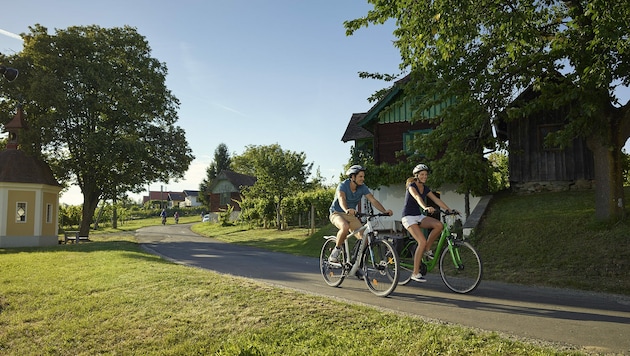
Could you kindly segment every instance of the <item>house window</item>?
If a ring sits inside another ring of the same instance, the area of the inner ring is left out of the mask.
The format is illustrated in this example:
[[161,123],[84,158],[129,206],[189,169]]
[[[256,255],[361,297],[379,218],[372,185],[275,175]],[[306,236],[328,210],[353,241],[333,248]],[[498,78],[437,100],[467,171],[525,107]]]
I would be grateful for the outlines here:
[[425,129],[421,130],[417,130],[405,132],[403,135],[403,149],[406,155],[414,154],[414,153],[422,155],[422,152],[419,152],[417,147],[413,146],[414,139],[421,135],[425,135],[431,132],[433,129]]
[[16,209],[16,221],[19,222],[26,222],[27,216],[26,217],[27,209],[27,203],[25,202],[17,202]]
[[47,204],[46,209],[46,223],[52,223],[52,206],[51,204]]
[[561,125],[557,124],[551,124],[547,125],[542,125],[538,126],[538,132],[539,146],[541,150],[546,151],[550,151],[561,150],[561,147],[557,145],[545,142],[548,135],[555,132],[559,131],[562,127]]
[[226,206],[230,204],[231,198],[230,200],[231,194],[230,192],[222,192],[224,193],[220,193],[220,206]]

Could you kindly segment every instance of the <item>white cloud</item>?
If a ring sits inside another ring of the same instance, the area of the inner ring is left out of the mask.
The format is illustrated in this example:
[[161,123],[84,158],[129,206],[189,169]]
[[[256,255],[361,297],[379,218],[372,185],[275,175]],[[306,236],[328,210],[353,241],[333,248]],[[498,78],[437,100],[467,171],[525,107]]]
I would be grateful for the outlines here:
[[14,33],[1,29],[0,30],[0,35],[2,35],[16,39],[22,41],[22,39],[20,35]]

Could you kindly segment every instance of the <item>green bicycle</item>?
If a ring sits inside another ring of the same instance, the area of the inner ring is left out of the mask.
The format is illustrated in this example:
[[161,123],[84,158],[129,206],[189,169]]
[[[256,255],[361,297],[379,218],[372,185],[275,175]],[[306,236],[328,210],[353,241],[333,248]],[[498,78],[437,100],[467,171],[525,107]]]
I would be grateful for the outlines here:
[[[450,226],[458,212],[447,212],[441,210],[442,216],[443,229],[437,244],[433,260],[423,257],[419,272],[425,275],[431,271],[439,264],[440,275],[444,283],[451,291],[463,294],[471,292],[477,288],[482,278],[482,263],[479,254],[471,244],[450,232]],[[413,271],[413,260],[415,251],[418,243],[408,234],[404,237],[390,237],[399,255],[399,284],[404,285],[410,282]]]

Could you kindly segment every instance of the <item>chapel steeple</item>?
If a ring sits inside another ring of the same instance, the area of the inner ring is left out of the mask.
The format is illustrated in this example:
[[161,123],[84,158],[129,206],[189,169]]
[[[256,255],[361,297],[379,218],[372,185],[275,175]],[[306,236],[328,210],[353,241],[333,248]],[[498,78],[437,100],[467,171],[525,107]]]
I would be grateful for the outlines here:
[[4,130],[9,133],[6,149],[17,149],[19,142],[19,135],[21,134],[22,130],[27,128],[25,119],[25,115],[21,105],[18,105],[17,111],[15,115],[11,121],[4,125]]

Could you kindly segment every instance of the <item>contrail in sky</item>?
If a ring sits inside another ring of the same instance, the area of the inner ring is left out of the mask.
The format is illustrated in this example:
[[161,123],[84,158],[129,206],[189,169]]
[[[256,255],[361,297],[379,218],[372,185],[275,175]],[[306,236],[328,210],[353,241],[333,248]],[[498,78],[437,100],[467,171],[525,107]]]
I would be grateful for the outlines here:
[[1,29],[0,30],[0,35],[2,35],[16,39],[20,40],[21,41],[22,39],[20,35],[14,33]]
[[218,103],[215,103],[213,104],[223,109],[237,114],[244,117],[246,117],[248,116],[244,114],[235,109],[228,107]]

